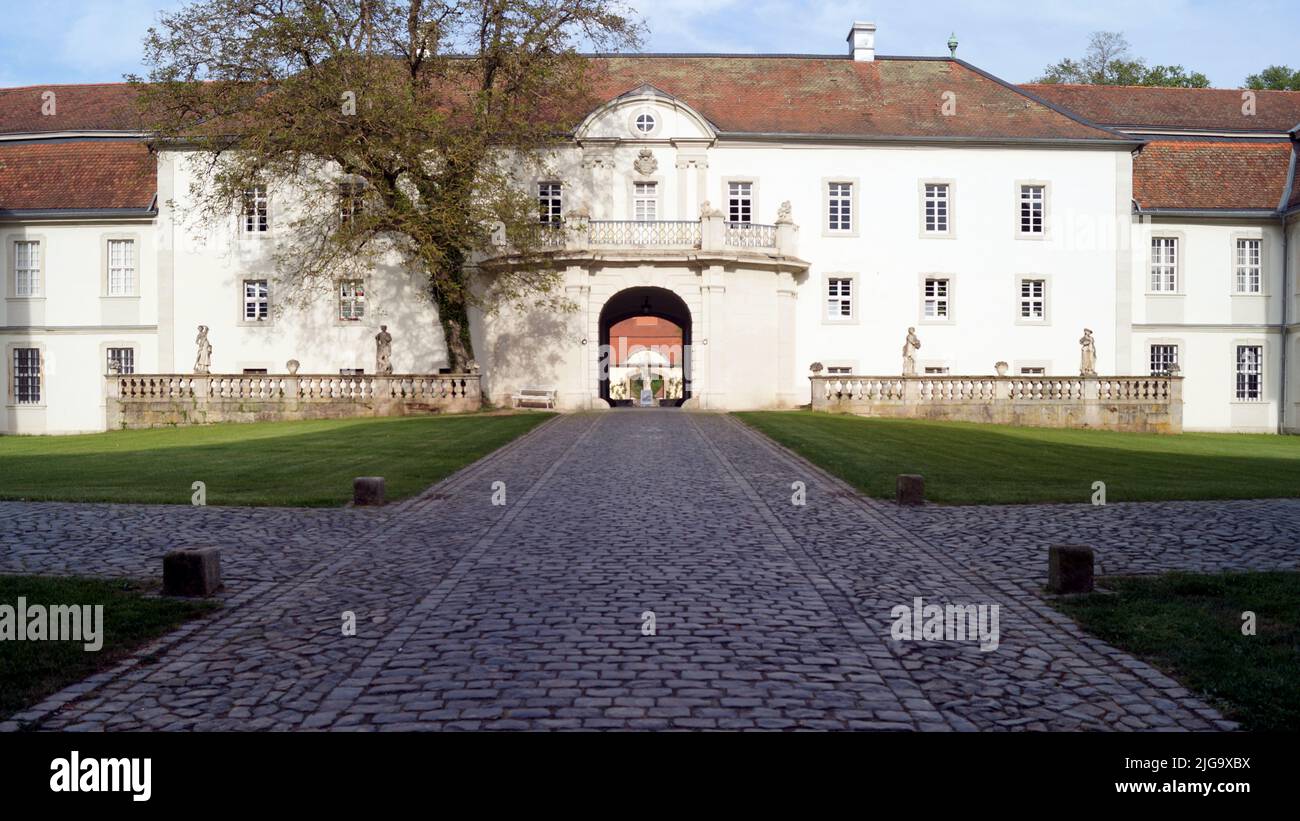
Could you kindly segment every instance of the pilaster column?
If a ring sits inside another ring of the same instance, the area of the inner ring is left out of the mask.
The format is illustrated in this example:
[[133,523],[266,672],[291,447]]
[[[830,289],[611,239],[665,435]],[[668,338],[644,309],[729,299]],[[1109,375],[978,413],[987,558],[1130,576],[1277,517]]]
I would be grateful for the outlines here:
[[567,324],[566,343],[566,361],[562,371],[561,401],[565,407],[583,409],[591,407],[595,400],[596,388],[593,382],[590,360],[598,355],[599,340],[588,339],[590,304],[590,289],[584,269],[571,265],[565,272],[565,298],[575,306]]
[[591,219],[615,219],[613,199],[615,187],[613,181],[614,161],[612,151],[608,148],[585,150],[582,165],[589,173],[588,181],[590,196],[589,206]]
[[776,375],[777,403],[785,408],[800,405],[796,384],[796,289],[793,275],[788,272],[779,272],[777,276],[777,338]]
[[[700,396],[700,407],[707,409],[725,408],[725,399],[728,380],[724,370],[726,337],[724,326],[726,289],[723,279],[723,269],[719,266],[711,266],[702,273],[701,298],[703,318],[699,335],[693,335],[693,343],[702,354],[696,357],[696,369],[697,378],[693,388],[696,395]],[[703,376],[699,375],[699,365],[705,366]]]
[[678,154],[676,162],[677,176],[677,207],[678,219],[687,219],[698,212],[700,203],[706,198],[708,164],[706,155],[702,153],[689,153],[683,151]]

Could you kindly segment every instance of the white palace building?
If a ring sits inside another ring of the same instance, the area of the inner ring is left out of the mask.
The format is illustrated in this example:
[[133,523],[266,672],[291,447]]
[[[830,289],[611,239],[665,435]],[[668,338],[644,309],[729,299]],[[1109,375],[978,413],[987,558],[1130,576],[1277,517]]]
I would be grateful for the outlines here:
[[[1296,179],[1300,92],[1009,84],[955,57],[876,56],[874,25],[855,22],[842,55],[636,55],[591,57],[601,100],[534,185],[573,312],[508,310],[472,321],[482,395],[503,406],[524,388],[547,386],[561,409],[608,408],[611,389],[598,359],[614,325],[642,315],[669,321],[691,351],[683,400],[704,410],[793,407],[810,403],[810,365],[821,362],[827,374],[898,375],[909,327],[922,343],[914,359],[917,374],[988,375],[1000,361],[1008,375],[1079,377],[1082,330],[1092,329],[1099,376],[1181,373],[1185,429],[1275,433],[1300,427],[1300,338],[1295,334],[1300,263],[1300,186]],[[0,434],[104,431],[112,374],[186,375],[195,371],[197,327],[207,326],[213,374],[285,375],[295,359],[303,375],[373,374],[379,327],[388,326],[396,374],[435,374],[449,362],[419,276],[384,266],[334,283],[306,304],[288,299],[268,260],[286,228],[290,195],[273,185],[255,191],[224,228],[198,236],[188,226],[191,166],[183,149],[154,148],[139,130],[132,87],[112,84],[0,89],[0,382]]]

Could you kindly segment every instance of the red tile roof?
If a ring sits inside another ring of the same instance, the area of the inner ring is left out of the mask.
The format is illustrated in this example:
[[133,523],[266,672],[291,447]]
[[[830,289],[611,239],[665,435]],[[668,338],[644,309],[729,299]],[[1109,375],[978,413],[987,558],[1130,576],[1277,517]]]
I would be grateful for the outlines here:
[[[138,88],[124,83],[81,85],[55,85],[0,89],[0,134],[43,133],[67,131],[137,131],[141,125],[136,102]],[[46,92],[53,92],[53,114],[46,115]]]
[[1286,132],[1300,124],[1300,91],[1255,91],[1255,116],[1246,116],[1243,112],[1243,90],[1053,84],[1025,84],[1022,88],[1057,105],[1071,110],[1093,122],[1113,127],[1127,126],[1206,131],[1253,131]]
[[1292,149],[1290,142],[1204,141],[1161,140],[1148,143],[1134,159],[1134,197],[1142,209],[1278,209],[1285,188]]
[[[871,62],[856,62],[843,57],[681,56],[642,56],[591,57],[592,108],[647,83],[684,101],[724,132],[908,138],[1048,139],[1119,141],[1123,138],[1072,119],[961,62],[945,59],[881,58]],[[126,84],[0,88],[0,134],[87,130],[138,130],[137,87]],[[54,91],[57,115],[42,115],[42,92]],[[955,93],[956,115],[943,116],[944,92]]]
[[[998,139],[1048,139],[1122,141],[1120,137],[1063,114],[958,61],[884,58],[864,63],[836,57],[682,56],[593,57],[591,108],[646,84],[679,98],[711,122],[723,135],[766,133],[820,137]],[[154,161],[139,143],[79,141],[0,146],[0,209],[147,207],[156,190]],[[1143,208],[1275,209],[1285,186],[1290,144],[1279,140],[1262,143],[1157,140],[1135,158],[1133,193]],[[1240,91],[1052,85],[1031,85],[1024,88],[1059,106],[1072,108],[1085,119],[1108,124],[1223,129],[1240,125]],[[138,126],[134,87],[124,84],[0,89],[0,134],[77,130],[135,130]],[[1300,122],[1300,92],[1258,92],[1258,130],[1286,130]],[[42,90],[55,91],[57,115],[41,116]],[[955,92],[956,116],[941,115],[945,91]],[[1291,205],[1300,205],[1300,184],[1297,180]]]
[[[944,59],[881,58],[867,63],[835,57],[685,56],[604,57],[593,60],[592,85],[599,102],[648,84],[685,102],[725,133],[767,133],[830,136],[898,137],[903,138],[1054,139],[1120,141],[1124,138],[1072,119],[959,61]],[[955,94],[956,115],[943,116],[944,92]]]
[[0,211],[40,209],[103,209],[148,208],[157,190],[155,159],[144,144],[134,141],[59,141],[59,142],[0,144]]

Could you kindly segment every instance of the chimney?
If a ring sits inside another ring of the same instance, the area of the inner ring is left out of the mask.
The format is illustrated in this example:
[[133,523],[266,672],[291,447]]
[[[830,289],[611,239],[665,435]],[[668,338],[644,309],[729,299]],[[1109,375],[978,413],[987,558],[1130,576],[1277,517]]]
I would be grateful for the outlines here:
[[874,43],[876,27],[874,23],[869,22],[855,21],[847,38],[850,55],[854,61],[874,61],[875,57]]

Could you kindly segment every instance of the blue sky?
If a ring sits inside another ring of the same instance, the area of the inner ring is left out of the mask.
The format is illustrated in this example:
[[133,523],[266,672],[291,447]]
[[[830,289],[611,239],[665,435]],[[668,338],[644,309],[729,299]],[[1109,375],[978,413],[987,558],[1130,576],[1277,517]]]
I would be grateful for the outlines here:
[[[890,2],[862,0],[632,0],[651,26],[646,51],[683,51],[841,53],[850,22],[858,18],[877,22],[877,52],[898,55],[942,55],[950,32],[957,32],[960,57],[1010,81],[1023,82],[1037,76],[1048,63],[1084,52],[1090,31],[1123,30],[1137,54],[1154,63],[1178,63],[1207,74],[1215,86],[1239,86],[1245,76],[1275,62],[1300,68],[1300,3],[1293,0],[1081,0],[943,0]],[[126,73],[140,72],[139,42],[160,11],[183,6],[183,0],[0,0],[0,86],[117,81]]]

